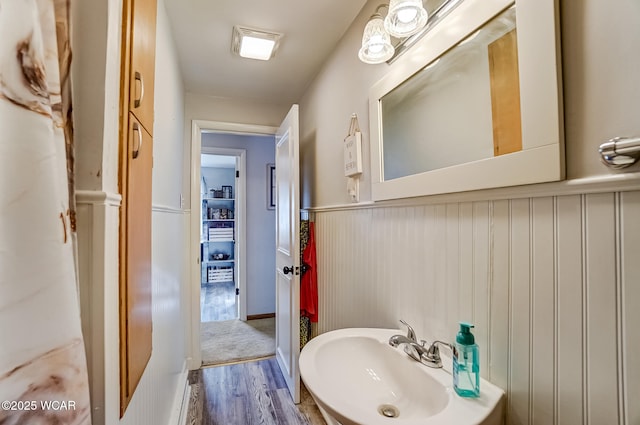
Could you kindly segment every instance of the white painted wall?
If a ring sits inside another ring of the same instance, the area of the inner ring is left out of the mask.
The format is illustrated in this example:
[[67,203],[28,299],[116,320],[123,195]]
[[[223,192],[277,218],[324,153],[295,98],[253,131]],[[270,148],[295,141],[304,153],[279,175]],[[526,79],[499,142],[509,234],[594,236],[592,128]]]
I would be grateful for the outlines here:
[[[192,127],[192,120],[212,121],[278,127],[292,105],[278,103],[278,99],[274,99],[273,103],[266,104],[239,99],[231,99],[197,94],[186,92],[185,100],[184,140],[188,142],[184,146],[185,167],[184,188],[185,193],[189,194],[190,158],[191,158],[190,145]],[[189,197],[186,202],[191,202]]]
[[278,126],[284,118],[291,105],[279,103],[277,98],[273,103],[262,103],[251,100],[234,99],[203,95],[187,92],[185,95],[185,129],[190,139],[191,131],[191,120],[201,120],[238,123],[269,126]]
[[474,320],[478,326],[476,333],[482,352],[481,374],[506,390],[509,398],[508,424],[640,424],[640,409],[635,401],[640,398],[640,364],[635,353],[640,352],[640,334],[631,331],[640,318],[634,303],[638,298],[640,235],[636,217],[640,216],[639,174],[616,175],[599,162],[597,148],[602,141],[617,135],[640,135],[637,105],[640,101],[640,82],[635,71],[640,67],[640,56],[634,53],[640,43],[640,5],[632,1],[617,2],[614,9],[597,0],[577,2],[561,0],[567,182],[491,191],[431,197],[373,207],[362,205],[334,208],[328,206],[349,204],[342,172],[342,141],[347,132],[351,113],[358,113],[363,134],[364,173],[361,180],[361,200],[371,200],[368,137],[368,88],[392,68],[385,64],[373,66],[358,63],[357,55],[363,27],[379,2],[370,0],[300,101],[303,204],[316,210],[320,299],[319,332],[348,326],[397,326],[400,317],[415,325],[420,337],[453,339],[458,320]]
[[[596,0],[577,2],[561,0],[562,34],[567,172],[568,179],[607,175],[612,173],[601,165],[597,153],[599,144],[613,136],[640,134],[640,126],[635,107],[640,96],[640,81],[634,73],[640,66],[640,57],[634,53],[640,39],[640,28],[632,24],[640,18],[640,7],[637,2],[625,1],[611,9]],[[364,26],[379,3],[371,0],[365,6],[300,101],[302,181],[302,198],[304,207],[343,204],[350,202],[346,192],[346,181],[342,172],[342,142],[348,131],[351,113],[357,113],[363,133],[363,155],[364,173],[361,179],[361,201],[370,200],[370,165],[368,125],[368,89],[393,68],[393,64],[365,65],[358,60],[357,55]],[[611,64],[626,64],[612,69]]]
[[[152,241],[153,353],[124,417],[119,420],[119,345],[118,254],[119,200],[117,179],[118,167],[118,105],[120,78],[120,33],[122,6],[121,0],[108,0],[103,2],[73,2],[72,11],[74,24],[72,45],[74,52],[73,84],[78,172],[78,232],[81,310],[88,357],[94,425],[122,423],[140,425],[167,424],[175,410],[176,393],[181,396],[186,371],[185,356],[187,343],[185,333],[187,320],[186,309],[189,291],[186,264],[188,256],[188,232],[189,216],[180,206],[180,196],[183,186],[183,153],[184,93],[176,52],[163,2],[159,0],[157,28],[153,188]],[[102,7],[105,13],[96,13],[96,8]]]
[[76,147],[76,188],[82,190],[104,190],[109,193],[118,193],[118,138],[120,82],[120,52],[122,16],[122,0],[99,0],[95,1],[71,1],[72,72],[74,131]]
[[216,147],[246,150],[246,185],[247,189],[246,198],[246,266],[247,316],[255,315],[275,312],[275,211],[266,209],[267,201],[267,174],[266,167],[268,163],[275,163],[275,139],[271,136],[255,136],[227,134],[205,133],[202,137],[202,147]]
[[[564,78],[567,179],[609,174],[595,153],[600,143],[614,136],[638,135],[640,128],[636,107],[640,98],[640,81],[637,77],[637,71],[640,67],[640,56],[635,53],[640,42],[640,27],[634,24],[640,19],[640,5],[637,1],[629,0],[618,2],[613,6],[596,0],[578,1],[562,0],[562,43]],[[612,67],[611,63],[622,65]]]

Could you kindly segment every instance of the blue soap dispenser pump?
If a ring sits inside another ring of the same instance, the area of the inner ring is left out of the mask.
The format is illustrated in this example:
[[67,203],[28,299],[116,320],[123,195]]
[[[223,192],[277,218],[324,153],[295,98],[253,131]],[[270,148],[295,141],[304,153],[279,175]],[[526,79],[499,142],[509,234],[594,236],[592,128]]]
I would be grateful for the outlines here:
[[479,351],[474,336],[469,330],[475,326],[468,323],[460,322],[460,330],[456,337],[456,343],[453,352],[453,382],[454,388],[457,394],[463,397],[479,397],[480,393],[479,358]]

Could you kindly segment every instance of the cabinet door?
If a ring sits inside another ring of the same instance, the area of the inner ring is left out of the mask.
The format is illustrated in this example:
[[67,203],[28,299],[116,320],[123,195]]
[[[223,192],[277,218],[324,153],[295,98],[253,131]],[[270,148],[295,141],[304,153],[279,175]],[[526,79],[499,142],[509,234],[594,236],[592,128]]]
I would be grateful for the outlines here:
[[127,154],[127,185],[125,206],[126,210],[126,272],[123,302],[125,318],[121,318],[125,324],[123,361],[126,361],[123,378],[123,386],[126,391],[126,399],[130,400],[151,355],[152,345],[151,240],[152,164],[153,145],[151,137],[140,124],[133,115],[129,114],[129,132]]
[[156,13],[157,7],[156,0],[133,0],[132,13],[131,42],[131,48],[129,110],[134,113],[136,117],[151,136],[153,134],[154,86],[155,60],[155,53]]

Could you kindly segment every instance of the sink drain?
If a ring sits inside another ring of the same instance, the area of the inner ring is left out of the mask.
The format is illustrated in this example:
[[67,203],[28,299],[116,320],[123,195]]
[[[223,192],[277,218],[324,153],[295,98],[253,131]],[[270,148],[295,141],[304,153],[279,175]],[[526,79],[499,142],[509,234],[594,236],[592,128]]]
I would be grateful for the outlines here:
[[400,414],[399,410],[394,406],[392,405],[385,404],[378,407],[378,412],[383,416],[389,418],[397,418]]

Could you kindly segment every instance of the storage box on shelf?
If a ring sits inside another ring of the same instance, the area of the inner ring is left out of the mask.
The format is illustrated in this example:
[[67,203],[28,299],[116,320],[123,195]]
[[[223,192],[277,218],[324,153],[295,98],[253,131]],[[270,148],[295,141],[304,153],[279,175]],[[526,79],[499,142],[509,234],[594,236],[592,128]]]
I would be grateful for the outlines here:
[[232,242],[234,239],[234,231],[233,227],[226,227],[216,228],[210,227],[208,233],[208,240],[214,242]]
[[208,275],[208,283],[218,283],[230,281],[233,281],[233,267],[223,268],[219,268],[209,267],[207,275]]

